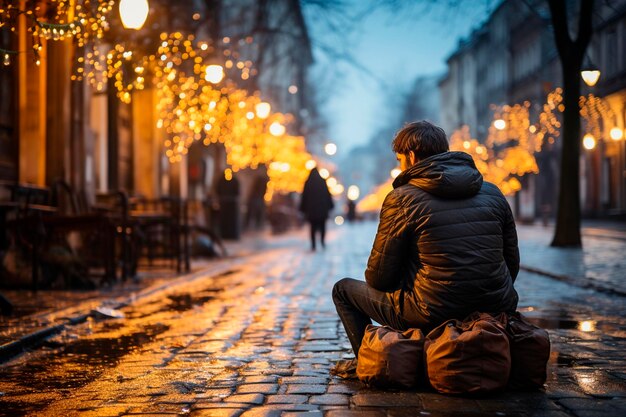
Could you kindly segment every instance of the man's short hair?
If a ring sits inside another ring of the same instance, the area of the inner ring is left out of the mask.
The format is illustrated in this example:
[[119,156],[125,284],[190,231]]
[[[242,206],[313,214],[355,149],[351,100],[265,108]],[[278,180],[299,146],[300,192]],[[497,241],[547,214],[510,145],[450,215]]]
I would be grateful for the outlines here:
[[431,156],[445,152],[449,150],[448,140],[443,129],[425,120],[423,120],[409,123],[396,133],[392,143],[392,150],[396,153],[408,155],[409,151],[413,151],[417,159],[421,160]]

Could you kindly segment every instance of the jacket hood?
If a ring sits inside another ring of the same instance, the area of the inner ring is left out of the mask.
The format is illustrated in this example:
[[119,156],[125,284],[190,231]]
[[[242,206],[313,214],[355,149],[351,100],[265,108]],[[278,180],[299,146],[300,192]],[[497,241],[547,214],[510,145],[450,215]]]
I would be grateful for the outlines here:
[[399,174],[393,182],[393,187],[396,188],[409,183],[427,192],[439,197],[450,198],[466,198],[477,194],[481,188],[483,181],[483,177],[477,169],[471,156],[463,152],[446,152],[426,158]]

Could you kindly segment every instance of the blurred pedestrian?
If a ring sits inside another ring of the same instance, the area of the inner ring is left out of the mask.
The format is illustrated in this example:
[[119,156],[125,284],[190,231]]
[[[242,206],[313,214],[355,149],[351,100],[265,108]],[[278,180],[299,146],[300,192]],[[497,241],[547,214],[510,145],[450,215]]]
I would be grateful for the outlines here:
[[266,207],[264,198],[267,190],[267,184],[268,178],[265,174],[261,176],[255,176],[248,195],[247,204],[247,209],[245,226],[247,230],[261,230],[264,224]]
[[352,222],[356,220],[356,205],[355,201],[351,200],[348,200],[347,204],[346,213],[346,217],[349,222]]
[[[488,313],[515,312],[519,297],[513,285],[519,270],[519,252],[515,223],[509,204],[496,185],[484,181],[471,156],[462,152],[449,152],[445,131],[425,120],[408,124],[395,135],[392,147],[403,171],[393,181],[393,189],[384,199],[377,232],[365,271],[365,281],[345,278],[335,284],[332,295],[338,313],[357,358],[366,327],[372,320],[400,331],[418,327],[426,334],[446,320],[463,318],[476,311]],[[352,375],[356,368],[356,358],[349,361],[340,361],[331,372],[340,375]]]
[[311,250],[316,251],[316,235],[319,234],[322,247],[325,248],[325,237],[326,221],[330,212],[334,207],[333,201],[325,180],[320,175],[317,168],[313,168],[310,172],[309,176],[305,183],[301,198],[299,210],[303,213],[310,227]]

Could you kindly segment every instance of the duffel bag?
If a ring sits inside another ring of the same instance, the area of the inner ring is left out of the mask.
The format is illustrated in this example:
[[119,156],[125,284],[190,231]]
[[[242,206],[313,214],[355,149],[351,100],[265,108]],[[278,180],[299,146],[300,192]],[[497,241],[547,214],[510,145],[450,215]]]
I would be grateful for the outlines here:
[[416,386],[423,372],[423,357],[424,337],[422,332],[418,329],[409,329],[403,332],[397,331],[388,326],[376,326],[369,324],[366,329],[358,355],[356,374],[360,381],[368,385],[380,388],[398,388],[407,389]]
[[427,335],[425,343],[426,367],[429,382],[438,392],[448,394],[488,393],[504,388],[508,382],[511,366],[511,360],[509,346],[509,340],[503,324],[487,313],[474,313],[463,321],[449,320],[433,330]]
[[547,365],[550,355],[550,339],[547,331],[534,325],[526,320],[521,313],[517,312],[506,316],[506,331],[509,337],[511,358],[511,372],[508,386],[513,389],[524,390],[532,390],[541,389],[546,381],[547,373]]

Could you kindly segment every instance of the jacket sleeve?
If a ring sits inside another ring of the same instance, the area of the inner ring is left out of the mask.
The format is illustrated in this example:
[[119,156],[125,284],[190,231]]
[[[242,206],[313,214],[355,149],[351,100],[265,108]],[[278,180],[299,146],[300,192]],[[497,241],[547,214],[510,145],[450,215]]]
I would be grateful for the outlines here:
[[503,232],[503,242],[504,246],[503,250],[505,261],[514,283],[520,268],[520,257],[518,245],[518,240],[514,218],[509,205],[505,199],[506,211]]
[[387,195],[382,206],[378,228],[374,242],[367,264],[365,275],[366,282],[372,287],[380,291],[392,291],[398,289],[402,283],[402,271],[406,262],[407,236],[407,225],[405,213],[401,205],[400,197],[393,191]]

